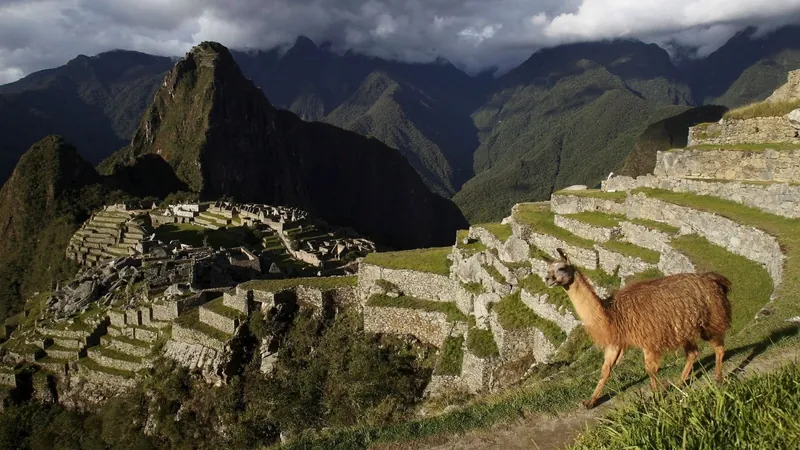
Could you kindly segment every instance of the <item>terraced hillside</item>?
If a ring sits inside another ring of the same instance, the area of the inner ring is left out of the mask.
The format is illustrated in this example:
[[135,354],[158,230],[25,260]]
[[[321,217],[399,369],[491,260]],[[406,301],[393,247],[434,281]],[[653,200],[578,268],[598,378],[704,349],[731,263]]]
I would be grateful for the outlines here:
[[[519,446],[521,442],[554,442],[544,428],[554,423],[535,414],[570,411],[589,395],[597,379],[603,355],[592,347],[564,290],[544,287],[545,257],[558,258],[556,248],[563,248],[604,298],[620,287],[643,279],[676,273],[715,270],[732,280],[733,322],[727,341],[726,377],[734,378],[760,359],[778,357],[797,344],[800,331],[800,259],[800,226],[797,222],[800,192],[796,190],[800,145],[788,136],[786,142],[762,144],[750,136],[753,118],[767,124],[795,126],[778,114],[739,118],[736,110],[714,126],[713,145],[697,138],[713,126],[705,123],[690,130],[691,147],[658,153],[654,174],[636,178],[612,177],[597,190],[576,188],[555,192],[549,202],[517,204],[501,223],[476,225],[459,233],[454,247],[368,255],[359,271],[359,294],[364,306],[365,331],[415,336],[440,348],[440,364],[449,370],[434,375],[427,392],[453,399],[452,390],[495,394],[475,397],[451,411],[388,427],[335,430],[289,444],[288,448],[346,442],[358,448],[377,443],[420,439],[430,435],[445,435],[411,444],[413,448],[482,446]],[[628,352],[613,373],[608,391],[613,405],[644,388],[645,375],[640,351]],[[683,364],[682,355],[666,356],[660,375],[663,380],[674,380]],[[496,431],[461,432],[533,412],[534,417]],[[714,364],[707,348],[694,376],[700,377]],[[565,429],[559,445],[567,443],[576,432]],[[576,416],[581,428],[592,416]],[[760,133],[772,132],[762,125]]]

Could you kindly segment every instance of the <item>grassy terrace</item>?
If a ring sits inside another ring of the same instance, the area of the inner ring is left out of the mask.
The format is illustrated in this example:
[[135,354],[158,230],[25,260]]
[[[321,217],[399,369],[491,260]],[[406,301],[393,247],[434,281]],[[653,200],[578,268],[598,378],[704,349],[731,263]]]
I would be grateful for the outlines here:
[[405,269],[444,275],[449,275],[451,262],[447,257],[451,251],[451,247],[418,249],[394,252],[369,253],[362,262],[390,269]]
[[572,303],[564,289],[560,287],[548,288],[538,275],[532,274],[527,277],[520,282],[520,287],[528,292],[532,294],[548,294],[548,303],[549,303],[558,308],[563,307],[574,315],[576,314]]
[[521,301],[519,292],[506,297],[493,306],[492,310],[497,313],[497,317],[500,324],[504,329],[519,329],[536,328],[540,330],[553,345],[557,347],[566,340],[566,334],[554,323],[542,318],[537,315]]
[[448,375],[455,376],[461,373],[463,358],[463,344],[464,340],[463,336],[451,336],[444,340],[439,359],[434,370],[434,374],[439,375]]
[[412,309],[416,309],[431,312],[437,312],[445,314],[448,320],[452,322],[461,321],[466,322],[468,319],[466,315],[459,310],[454,303],[448,302],[440,302],[420,299],[409,296],[400,296],[395,298],[382,294],[375,294],[370,297],[366,304],[367,306],[380,307],[391,307]]
[[548,205],[530,205],[521,205],[516,209],[514,217],[519,223],[531,226],[535,232],[542,234],[547,234],[574,246],[586,248],[592,248],[594,242],[590,240],[579,237],[559,227],[554,224],[554,213],[551,212]]
[[627,256],[638,258],[648,263],[657,264],[660,257],[660,253],[650,249],[645,248],[626,242],[611,240],[598,245],[608,250]]
[[620,215],[608,214],[597,212],[582,212],[578,213],[565,215],[563,216],[572,219],[591,225],[599,227],[610,228],[617,227],[622,221],[626,220],[624,216]]
[[144,348],[150,348],[151,344],[147,342],[135,339],[123,335],[115,336],[105,335],[101,337],[101,341],[109,346],[111,341],[117,341],[134,346]]
[[131,378],[135,376],[134,372],[112,368],[106,367],[99,364],[95,361],[89,357],[85,357],[78,360],[77,364],[81,365],[92,371],[105,373],[118,376],[127,378]]
[[[528,380],[520,386],[481,398],[461,409],[436,416],[380,427],[361,426],[329,430],[292,441],[283,447],[289,449],[324,448],[365,448],[375,443],[413,440],[432,435],[458,433],[490,426],[498,422],[531,414],[549,414],[573,410],[579,406],[579,401],[588,398],[597,381],[602,360],[602,353],[594,348],[580,327],[574,331],[552,359],[552,363],[534,372]],[[783,218],[717,198],[655,190],[641,190],[652,197],[680,205],[719,214],[740,223],[762,229],[778,238],[787,256],[783,282],[777,289],[778,299],[769,306],[773,314],[755,320],[739,308],[733,308],[734,324],[746,323],[740,330],[729,334],[726,344],[727,354],[725,367],[729,370],[753,358],[759,359],[800,343],[798,326],[786,320],[800,314],[800,229],[796,220]],[[618,402],[618,397],[638,397],[638,388],[646,388],[647,378],[644,372],[642,353],[634,349],[626,353],[619,366],[615,367],[606,389]],[[683,359],[675,354],[666,354],[658,378],[665,382],[675,380],[683,366]],[[696,372],[713,370],[713,354],[707,345],[701,345],[701,355],[695,368]],[[715,426],[707,429],[727,431],[728,426]],[[660,447],[639,445],[638,449]],[[772,424],[764,430],[776,430]],[[746,268],[736,269],[746,274]],[[793,401],[796,396],[784,396]],[[713,443],[705,448],[717,448]],[[777,438],[785,434],[773,433]],[[686,408],[688,413],[697,408]],[[740,287],[734,284],[733,291]],[[706,383],[695,383],[701,387]]]
[[485,271],[498,283],[503,284],[508,284],[507,280],[503,276],[494,266],[486,264],[482,265],[482,266]]
[[473,327],[468,330],[467,339],[467,348],[472,354],[480,358],[487,358],[497,356],[499,355],[499,350],[490,330],[483,330]]
[[473,226],[477,227],[484,228],[492,234],[501,241],[504,242],[512,235],[512,229],[511,225],[507,224],[493,223],[485,223],[483,224],[478,224]]
[[766,150],[787,151],[796,150],[800,149],[800,145],[796,144],[778,143],[754,143],[752,144],[726,144],[722,145],[716,144],[702,144],[690,146],[683,149],[671,149],[672,152],[679,152],[685,150],[710,150],[715,151],[719,150],[751,152],[762,152]]
[[299,286],[304,286],[322,289],[333,289],[349,287],[353,287],[357,285],[357,276],[339,276],[337,277],[312,277],[266,280],[252,280],[242,284],[241,286],[246,289],[270,292],[278,292]]
[[481,283],[477,282],[471,282],[469,283],[461,283],[462,286],[467,292],[478,295],[486,292],[485,287]]
[[102,355],[109,358],[131,362],[136,363],[140,363],[142,360],[142,358],[135,356],[127,354],[118,350],[107,347],[99,346],[97,347],[92,347],[95,349]]
[[208,302],[201,306],[217,314],[230,319],[236,319],[241,317],[245,315],[244,313],[236,309],[227,306],[223,304],[223,296],[216,299]]
[[233,336],[199,321],[199,308],[194,308],[189,311],[179,316],[174,322],[175,324],[198,331],[221,342],[226,342]]
[[484,244],[477,240],[474,242],[467,244],[462,243],[464,239],[468,237],[468,230],[458,230],[456,238],[456,247],[461,250],[468,256],[484,251],[488,248]]
[[675,393],[652,401],[638,400],[621,410],[614,411],[608,419],[591,431],[583,434],[570,449],[577,450],[624,448],[668,448],[679,449],[750,448],[754,449],[781,448],[795,448],[800,439],[800,404],[797,400],[797,388],[800,383],[800,365],[790,364],[773,373],[760,375],[741,381],[734,381],[722,386],[712,385],[706,389]]
[[774,117],[783,116],[800,107],[800,99],[794,101],[772,102],[761,102],[755,103],[738,108],[730,110],[724,114],[723,118],[739,120],[761,117]]
[[679,233],[680,229],[671,225],[651,220],[638,218],[629,220],[631,223],[645,227],[654,230],[660,231],[670,235],[675,235]]
[[584,190],[580,190],[570,191],[562,190],[554,192],[553,195],[575,196],[580,197],[586,197],[604,199],[619,201],[625,200],[626,196],[626,192],[608,192],[597,189],[588,189]]

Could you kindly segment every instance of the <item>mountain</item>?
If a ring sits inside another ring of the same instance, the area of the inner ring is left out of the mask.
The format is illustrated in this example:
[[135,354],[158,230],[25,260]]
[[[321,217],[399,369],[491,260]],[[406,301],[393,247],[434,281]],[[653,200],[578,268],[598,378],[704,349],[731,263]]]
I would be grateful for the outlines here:
[[738,33],[717,50],[705,58],[685,61],[678,67],[685,73],[693,88],[693,96],[698,104],[717,104],[732,107],[763,100],[785,82],[788,71],[800,68],[800,26],[794,25],[780,28],[760,36],[755,28],[748,28]]
[[573,184],[595,183],[620,166],[639,136],[650,123],[673,115],[684,109],[677,106],[691,104],[690,90],[663,49],[636,41],[618,41],[576,44],[538,51],[524,63],[499,79],[483,107],[473,114],[481,142],[475,153],[475,175],[454,198],[471,222],[496,220],[517,202],[546,199],[555,190]]
[[365,135],[373,136],[402,153],[433,190],[447,197],[452,196],[472,175],[472,154],[477,145],[476,130],[470,118],[471,111],[477,107],[488,84],[486,78],[472,78],[444,60],[429,64],[413,64],[389,61],[348,52],[341,54],[333,53],[326,44],[319,46],[301,36],[289,50],[282,54],[275,50],[264,52],[232,52],[242,69],[277,107],[290,110],[305,120],[322,121]]
[[152,99],[156,89],[166,72],[173,64],[169,58],[122,50],[103,53],[93,57],[81,55],[61,67],[34,73],[16,82],[0,86],[0,135],[4,136],[0,149],[0,182],[7,178],[21,154],[33,144],[48,135],[57,134],[76,145],[89,162],[96,163],[126,144],[138,124],[141,114]]
[[336,225],[350,226],[379,243],[396,248],[451,245],[455,231],[466,226],[464,217],[452,202],[432,193],[402,155],[377,140],[319,122],[305,122],[289,111],[276,109],[252,81],[245,78],[229,51],[218,43],[204,42],[191,50],[167,75],[129,145],[100,164],[101,173],[116,174],[147,155],[158,155],[170,165],[179,179],[203,199],[216,199],[226,195],[241,201],[297,206]]

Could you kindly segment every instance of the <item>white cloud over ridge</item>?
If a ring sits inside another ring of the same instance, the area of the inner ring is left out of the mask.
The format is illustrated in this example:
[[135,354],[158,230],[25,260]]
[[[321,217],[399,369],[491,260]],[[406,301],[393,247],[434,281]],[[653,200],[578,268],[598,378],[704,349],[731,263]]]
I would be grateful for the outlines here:
[[0,83],[7,82],[33,71],[60,65],[79,54],[91,55],[117,47],[164,55],[181,55],[201,40],[216,40],[231,48],[268,48],[293,42],[297,35],[305,35],[317,42],[330,41],[336,49],[350,48],[367,54],[415,62],[428,61],[443,57],[472,72],[493,65],[507,67],[518,64],[538,48],[570,42],[625,37],[660,43],[668,40],[697,47],[702,55],[714,50],[737,31],[747,26],[757,26],[767,30],[783,24],[800,22],[800,0],[565,0],[268,0],[213,1],[206,0],[0,0]]

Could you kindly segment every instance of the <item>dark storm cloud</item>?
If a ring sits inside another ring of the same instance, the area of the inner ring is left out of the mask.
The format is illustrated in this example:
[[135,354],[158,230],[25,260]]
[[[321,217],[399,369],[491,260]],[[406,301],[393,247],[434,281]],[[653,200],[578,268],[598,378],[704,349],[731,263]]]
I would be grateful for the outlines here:
[[115,48],[124,48],[165,55],[180,55],[201,40],[216,40],[230,47],[267,48],[292,42],[297,35],[306,35],[318,42],[329,40],[338,49],[350,48],[373,55],[410,61],[428,61],[441,56],[472,71],[491,65],[505,67],[518,63],[537,48],[567,42],[618,37],[633,37],[660,43],[670,41],[699,48],[704,54],[714,50],[740,28],[750,25],[772,27],[782,23],[796,21],[800,13],[800,0],[635,0],[242,0],[230,1],[192,0],[0,0],[0,82],[12,80],[32,71],[61,64],[81,53],[89,55]]

